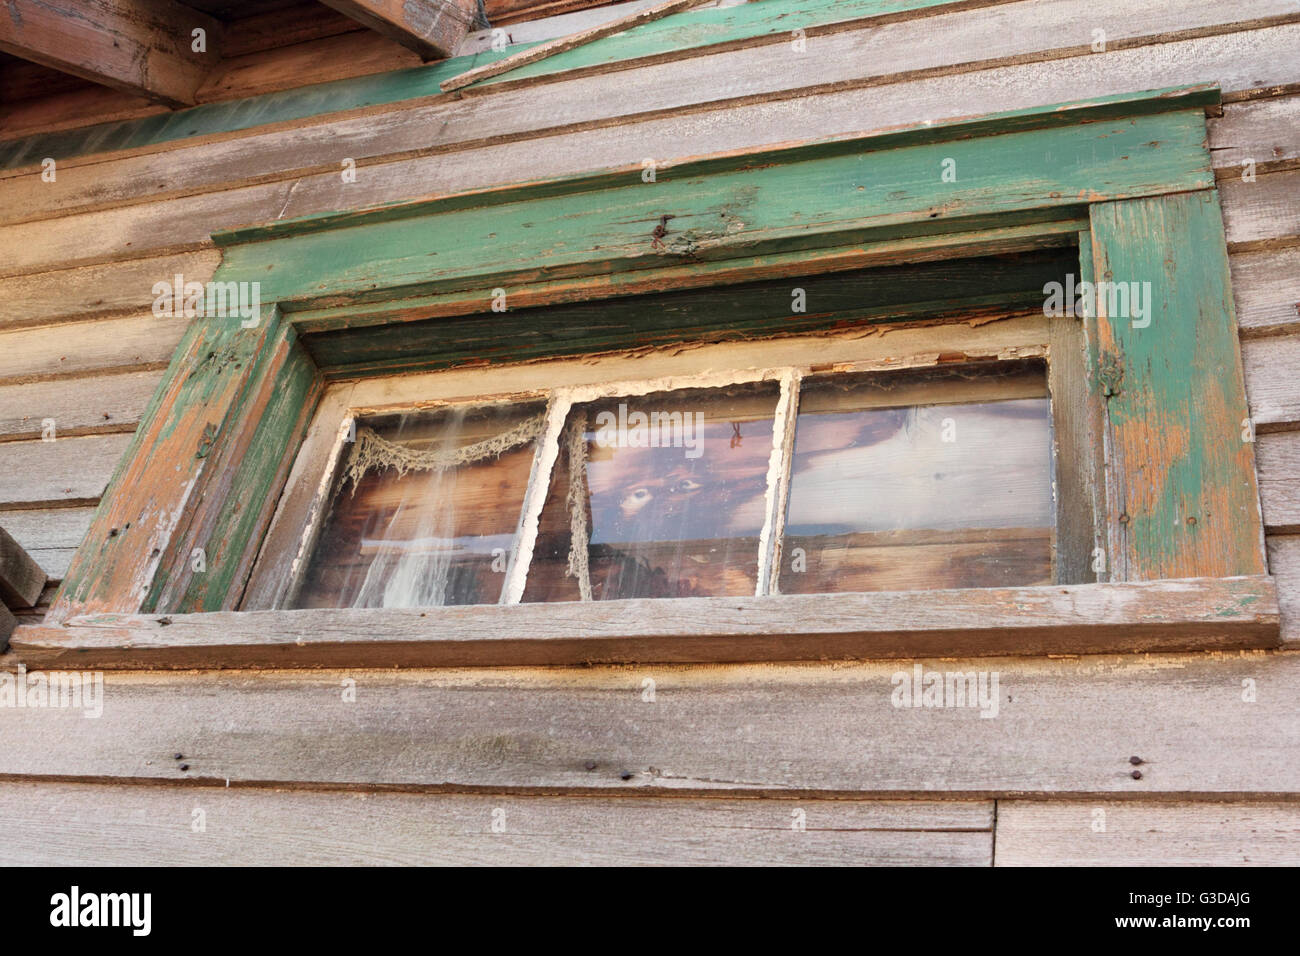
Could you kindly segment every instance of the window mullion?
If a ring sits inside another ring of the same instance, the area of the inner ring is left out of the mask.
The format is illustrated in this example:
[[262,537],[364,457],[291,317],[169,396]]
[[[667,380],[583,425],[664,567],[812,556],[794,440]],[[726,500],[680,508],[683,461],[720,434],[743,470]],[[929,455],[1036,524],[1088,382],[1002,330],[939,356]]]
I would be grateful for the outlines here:
[[552,393],[547,409],[545,426],[538,442],[516,534],[499,603],[504,604],[517,604],[522,598],[536,540],[541,512],[547,497],[555,464],[559,455],[561,434],[573,403],[570,390],[561,389]]
[[759,568],[755,594],[759,596],[776,593],[790,480],[790,469],[793,456],[794,436],[801,378],[798,369],[789,369],[782,374],[780,381],[780,394],[774,416],[773,445],[769,461],[766,491],[767,506],[764,524],[759,541]]

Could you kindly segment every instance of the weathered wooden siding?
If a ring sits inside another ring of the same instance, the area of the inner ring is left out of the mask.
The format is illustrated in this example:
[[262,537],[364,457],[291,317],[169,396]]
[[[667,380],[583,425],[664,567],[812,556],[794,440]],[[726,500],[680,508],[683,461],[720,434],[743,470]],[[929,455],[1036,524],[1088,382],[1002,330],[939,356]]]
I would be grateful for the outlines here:
[[[576,73],[507,78],[458,94],[385,102],[371,76],[367,104],[334,114],[298,115],[271,100],[249,105],[258,122],[61,159],[56,183],[41,183],[38,164],[0,170],[0,521],[57,579],[184,329],[150,314],[151,284],[176,274],[204,282],[221,261],[208,236],[217,229],[656,159],[664,178],[686,156],[1180,84],[1220,82],[1224,115],[1210,120],[1257,451],[1271,572],[1279,578],[1285,639],[1300,643],[1300,117],[1300,12],[1292,0],[1187,0],[1136,5],[1116,0],[1018,1],[959,10],[921,9],[896,22],[809,33],[802,55],[784,38],[735,43],[726,51],[631,49],[642,65],[617,70],[595,50]],[[443,694],[440,675],[387,676],[371,687],[393,707],[341,731],[332,721],[340,677],[191,675],[113,677],[105,717],[61,734],[49,715],[1,710],[0,786],[20,821],[48,821],[48,807],[84,823],[92,807],[114,802],[113,824],[169,858],[186,853],[190,791],[116,785],[123,778],[180,781],[171,753],[195,754],[192,773],[208,783],[306,787],[306,792],[194,790],[248,823],[212,837],[198,857],[219,860],[318,813],[347,820],[362,799],[311,787],[497,787],[507,794],[626,789],[630,782],[675,789],[852,796],[863,804],[836,808],[854,841],[786,844],[786,801],[735,804],[658,795],[684,833],[657,847],[623,800],[584,798],[575,808],[528,797],[549,851],[514,844],[506,859],[582,859],[581,826],[617,840],[619,859],[709,859],[720,845],[708,822],[738,812],[761,859],[945,859],[984,863],[1145,859],[1242,860],[1245,845],[1267,862],[1300,860],[1295,701],[1300,694],[1300,656],[1288,652],[1008,664],[1001,672],[1011,697],[998,721],[924,711],[929,723],[891,711],[881,675],[812,664],[788,672],[762,665],[680,672],[690,703],[671,694],[624,712],[607,687],[621,681],[632,707],[641,675],[598,671],[530,674],[522,683],[487,678]],[[373,858],[414,859],[406,836],[430,833],[426,858],[486,859],[498,851],[462,838],[495,799],[408,794],[368,798],[378,821],[353,832],[378,846]],[[998,800],[997,840],[984,822],[956,832],[919,802],[897,841],[871,835],[877,798],[943,794],[977,815]],[[1112,840],[1077,828],[1095,804],[1022,799],[1063,794],[1106,797]],[[353,859],[355,846],[283,840],[283,858]],[[436,806],[441,824],[413,832],[414,816]],[[1269,804],[1205,804],[1246,792]],[[58,440],[40,441],[43,419],[55,419]],[[1148,760],[1142,780],[1131,778],[1130,755]],[[31,774],[86,782],[21,784]],[[1256,682],[1258,703],[1242,702],[1242,681]],[[339,176],[344,159],[356,161],[355,183]],[[419,711],[432,722],[417,733],[407,715]],[[533,43],[547,33],[518,26],[519,38]],[[1091,50],[1097,28],[1106,31],[1106,52]],[[145,822],[154,806],[178,815]],[[871,693],[854,700],[855,673]]]

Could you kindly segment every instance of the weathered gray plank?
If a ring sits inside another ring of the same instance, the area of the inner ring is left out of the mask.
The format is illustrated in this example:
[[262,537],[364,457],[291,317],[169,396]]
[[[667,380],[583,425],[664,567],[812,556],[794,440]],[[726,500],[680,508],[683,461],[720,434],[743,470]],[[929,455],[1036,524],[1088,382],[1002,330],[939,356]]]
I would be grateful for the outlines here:
[[1256,428],[1266,430],[1300,421],[1300,389],[1296,386],[1300,378],[1300,334],[1247,340],[1241,346],[1247,392],[1252,419]]
[[1275,532],[1300,530],[1300,430],[1257,435],[1256,446],[1257,465],[1264,521],[1267,528]]
[[[660,69],[576,80],[537,90],[509,91],[468,101],[324,123],[203,146],[178,147],[169,154],[131,158],[130,163],[152,162],[152,171],[110,177],[107,163],[84,168],[97,197],[87,209],[129,201],[143,204],[0,228],[0,241],[16,251],[0,275],[203,248],[215,229],[420,196],[641,162],[647,152],[666,161],[679,157],[989,111],[989,89],[997,89],[1000,110],[1077,99],[1085,90],[1094,95],[1202,81],[1210,74],[1231,90],[1291,81],[1300,55],[1299,24],[1162,44],[1157,57],[1143,50],[1121,50],[1054,61],[1050,71],[1037,64],[997,65],[973,78],[968,73],[874,86],[865,99],[860,89],[836,90],[850,81],[843,79],[800,99],[709,106],[708,96],[731,95],[735,83],[794,82],[804,71],[772,70],[770,47],[763,64],[734,64],[719,53],[715,79],[682,84]],[[567,135],[481,147],[508,134],[493,132],[504,116],[528,129],[542,116],[561,116],[584,125],[623,122],[621,127],[573,130]],[[158,199],[159,189],[131,193],[139,175],[152,182],[164,175],[175,191],[190,177],[196,188],[225,190],[198,200]],[[886,54],[874,46],[845,55],[842,70],[862,72],[862,64],[892,61],[904,47],[894,46]],[[354,183],[340,177],[340,161],[364,158],[369,147],[390,162],[360,169]],[[699,98],[698,112],[682,111],[680,96]],[[75,166],[60,175],[72,188],[79,175]],[[294,181],[262,182],[270,175],[298,176]],[[916,49],[941,49],[929,35]],[[564,90],[565,99],[549,102],[552,90]],[[621,111],[628,110],[640,120],[631,126]],[[438,129],[438,143],[430,144],[430,129]],[[639,91],[621,102],[629,86]],[[809,55],[807,61],[838,62]]]
[[1255,182],[1245,182],[1235,178],[1218,182],[1223,208],[1225,229],[1230,248],[1235,252],[1274,247],[1280,244],[1279,239],[1286,240],[1287,244],[1294,245],[1294,237],[1300,236],[1300,204],[1295,200],[1300,194],[1300,168],[1256,175]]
[[[817,790],[846,795],[1179,794],[1300,794],[1300,723],[1293,718],[1300,687],[1300,653],[1237,652],[1063,659],[919,661],[925,671],[998,673],[998,716],[986,719],[973,707],[894,708],[890,697],[912,674],[912,663],[617,667],[498,670],[105,673],[101,718],[66,709],[0,708],[0,775],[288,783],[389,784],[430,788],[457,786],[601,791],[682,790],[743,794]],[[1131,756],[1143,759],[1141,780],[1132,778]],[[346,680],[355,681],[355,700],[345,700]],[[187,772],[171,758],[184,753]]]
[[1235,253],[1230,256],[1230,265],[1239,326],[1243,338],[1296,331],[1300,331],[1300,243],[1288,247]]
[[0,386],[0,440],[39,439],[46,435],[65,436],[132,431],[159,382],[162,372],[155,370],[57,379],[50,381]]
[[228,612],[161,615],[93,614],[69,618],[67,626],[24,630],[13,637],[12,646],[32,667],[89,666],[108,668],[478,666],[645,662],[727,662],[898,658],[1276,647],[1280,625],[1272,580],[1259,577],[917,592],[888,592],[719,598],[653,599],[459,607]]
[[74,317],[81,319],[137,315],[149,312],[154,301],[153,286],[158,281],[173,282],[176,274],[182,274],[186,281],[208,282],[221,258],[219,250],[209,249],[169,257],[136,259],[72,269],[65,269],[0,279],[0,328],[28,325],[44,325]]
[[0,525],[0,602],[12,609],[29,608],[35,605],[43,590],[46,582],[46,574],[11,535]]
[[1266,540],[1270,574],[1275,576],[1280,604],[1283,643],[1289,646],[1300,645],[1300,535],[1271,535]]
[[1209,142],[1214,164],[1224,178],[1240,178],[1253,170],[1293,168],[1300,163],[1300,96],[1291,95],[1230,104],[1224,107],[1222,116],[1208,119]]
[[94,512],[93,507],[72,507],[5,511],[0,513],[0,526],[9,532],[29,553],[43,549],[63,549],[74,548],[79,545],[87,530]]
[[[1011,800],[998,802],[996,841],[996,866],[1294,866],[1300,863],[1300,802],[1240,803],[1155,803],[1143,801],[1043,801]],[[1216,913],[1230,916],[1228,908]]]
[[160,370],[165,367],[185,330],[186,320],[145,315],[0,331],[0,384],[16,384],[58,377],[74,377],[86,373],[107,369],[130,370]]
[[0,443],[0,508],[32,508],[47,502],[72,501],[83,502],[101,497],[119,459],[131,440],[131,434],[112,434],[99,436],[60,438],[53,442],[35,441]]
[[[259,789],[0,783],[7,818],[24,838],[2,841],[0,865],[663,865],[991,865],[992,802],[775,800],[736,800],[662,797],[618,799],[479,794],[338,793]],[[801,813],[805,829],[794,829]]]

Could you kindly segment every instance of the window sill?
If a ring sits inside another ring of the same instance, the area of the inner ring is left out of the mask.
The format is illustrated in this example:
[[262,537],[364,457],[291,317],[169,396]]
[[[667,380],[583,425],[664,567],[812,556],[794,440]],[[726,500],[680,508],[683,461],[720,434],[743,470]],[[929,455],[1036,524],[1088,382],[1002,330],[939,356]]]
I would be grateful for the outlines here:
[[72,618],[62,626],[30,625],[15,630],[10,647],[31,668],[174,669],[317,667],[445,667],[923,658],[1275,648],[1281,642],[1276,589],[1271,576],[1246,576],[1022,588],[827,594],[412,609],[256,611],[158,615],[97,614]]

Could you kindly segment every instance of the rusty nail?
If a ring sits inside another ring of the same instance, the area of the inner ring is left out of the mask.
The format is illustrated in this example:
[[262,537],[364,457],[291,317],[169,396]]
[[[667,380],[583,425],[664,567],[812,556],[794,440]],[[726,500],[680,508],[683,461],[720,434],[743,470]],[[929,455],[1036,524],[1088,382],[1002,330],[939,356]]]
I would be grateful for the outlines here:
[[1144,761],[1138,756],[1131,756],[1129,759],[1130,764],[1135,765],[1141,765]]
[[1136,769],[1131,772],[1130,776],[1135,780],[1139,780],[1142,779],[1143,775],[1141,771]]

